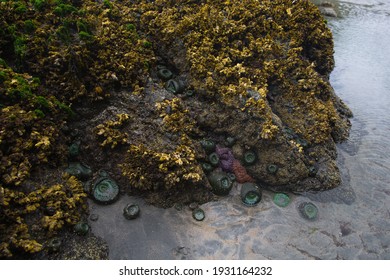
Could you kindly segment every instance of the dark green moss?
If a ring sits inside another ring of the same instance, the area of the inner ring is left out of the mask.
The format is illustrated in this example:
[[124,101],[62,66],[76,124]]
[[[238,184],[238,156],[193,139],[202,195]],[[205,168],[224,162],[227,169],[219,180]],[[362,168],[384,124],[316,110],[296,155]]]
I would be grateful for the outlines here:
[[44,118],[45,116],[45,115],[42,110],[38,109],[36,109],[35,108],[34,113],[38,118]]
[[126,29],[130,31],[134,31],[136,28],[134,24],[129,23],[127,24],[126,25]]
[[103,0],[103,6],[108,9],[111,9],[113,5],[112,4],[110,0]]
[[36,27],[35,23],[33,22],[35,21],[30,20],[26,20],[24,23],[24,29],[27,33],[31,33],[35,31]]
[[25,55],[27,51],[27,42],[25,37],[23,36],[19,36],[21,37],[16,37],[15,41],[14,42],[14,51],[15,55],[19,57],[19,58],[23,58]]
[[77,8],[72,5],[68,4],[58,4],[58,6],[54,8],[53,13],[57,15],[57,16],[64,17],[73,13],[77,11]]
[[47,0],[33,0],[32,2],[35,9],[39,11],[42,11],[47,5]]
[[92,41],[94,38],[94,36],[84,31],[80,31],[82,32],[79,32],[79,36],[81,40],[86,41]]

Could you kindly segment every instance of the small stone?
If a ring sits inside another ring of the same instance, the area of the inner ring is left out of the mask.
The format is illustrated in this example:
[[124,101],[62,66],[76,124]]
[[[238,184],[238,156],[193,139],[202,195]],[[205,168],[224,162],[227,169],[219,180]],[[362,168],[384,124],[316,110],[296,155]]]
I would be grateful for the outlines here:
[[91,214],[89,217],[90,220],[93,221],[97,221],[99,219],[99,215],[95,214]]
[[175,202],[174,207],[177,211],[181,211],[183,208],[183,204],[181,203],[176,203]]
[[189,206],[190,210],[194,210],[194,209],[198,208],[199,204],[197,202],[193,202],[189,204]]

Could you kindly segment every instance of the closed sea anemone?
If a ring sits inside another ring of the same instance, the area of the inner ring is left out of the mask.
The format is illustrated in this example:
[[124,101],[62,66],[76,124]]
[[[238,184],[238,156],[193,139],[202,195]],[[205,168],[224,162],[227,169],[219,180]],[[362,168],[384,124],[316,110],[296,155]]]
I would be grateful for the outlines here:
[[134,219],[138,217],[140,213],[140,209],[138,205],[136,204],[128,204],[123,210],[123,214],[125,218],[129,220]]
[[309,202],[303,202],[298,205],[298,210],[301,216],[305,219],[311,221],[313,221],[317,219],[318,211],[318,209],[313,203]]

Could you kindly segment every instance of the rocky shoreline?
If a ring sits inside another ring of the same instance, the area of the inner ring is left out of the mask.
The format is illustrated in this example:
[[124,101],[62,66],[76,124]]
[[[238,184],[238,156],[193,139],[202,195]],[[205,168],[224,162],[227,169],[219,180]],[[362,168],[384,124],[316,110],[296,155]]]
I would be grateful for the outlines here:
[[[42,256],[49,252],[48,241],[87,218],[85,195],[78,195],[82,188],[90,197],[102,170],[118,187],[119,195],[127,194],[141,196],[149,203],[162,207],[171,207],[177,204],[203,203],[218,199],[208,179],[209,172],[223,171],[239,177],[239,172],[248,174],[240,183],[253,180],[262,188],[282,192],[302,192],[332,189],[340,184],[335,143],[346,139],[349,133],[351,112],[336,95],[329,83],[329,75],[334,66],[332,36],[317,8],[308,1],[246,1],[234,4],[227,1],[181,1],[179,6],[175,1],[104,1],[100,3],[73,1],[9,1],[0,3],[2,38],[0,42],[1,116],[1,149],[2,154],[0,210],[5,214],[1,221],[1,255],[12,258],[26,252]],[[228,149],[231,161],[237,162],[235,171],[220,161],[213,162],[210,156],[216,148],[208,150],[202,143],[205,139],[221,149]],[[254,160],[246,164],[245,155],[249,152],[254,154]],[[32,223],[44,223],[44,229],[33,228]],[[90,256],[85,258],[106,258],[104,254]],[[48,40],[44,48],[39,45]],[[60,198],[62,204],[54,203]]]

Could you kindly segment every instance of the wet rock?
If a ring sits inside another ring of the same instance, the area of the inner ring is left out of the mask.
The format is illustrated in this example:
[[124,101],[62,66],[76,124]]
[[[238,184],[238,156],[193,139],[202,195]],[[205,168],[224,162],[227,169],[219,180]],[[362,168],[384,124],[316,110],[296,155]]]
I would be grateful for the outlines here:
[[95,214],[91,214],[89,217],[90,220],[95,222],[96,221],[99,219],[99,215]]
[[327,2],[326,2],[319,4],[318,7],[321,13],[325,16],[332,17],[336,17],[338,16],[336,11],[335,8],[334,4]]

